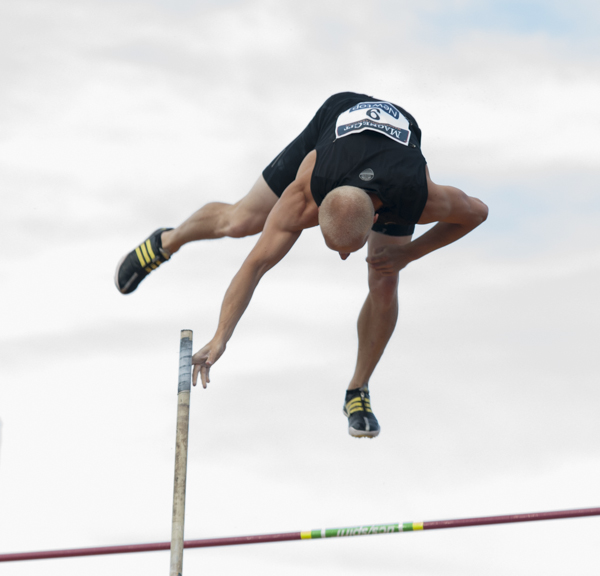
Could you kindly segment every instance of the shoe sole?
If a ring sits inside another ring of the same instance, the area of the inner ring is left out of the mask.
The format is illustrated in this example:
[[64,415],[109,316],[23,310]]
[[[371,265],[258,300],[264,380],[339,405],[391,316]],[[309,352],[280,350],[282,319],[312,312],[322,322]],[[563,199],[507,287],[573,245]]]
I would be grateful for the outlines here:
[[357,430],[349,426],[348,430],[349,434],[353,437],[358,438],[373,438],[378,436],[380,432],[380,430],[372,431],[363,431]]

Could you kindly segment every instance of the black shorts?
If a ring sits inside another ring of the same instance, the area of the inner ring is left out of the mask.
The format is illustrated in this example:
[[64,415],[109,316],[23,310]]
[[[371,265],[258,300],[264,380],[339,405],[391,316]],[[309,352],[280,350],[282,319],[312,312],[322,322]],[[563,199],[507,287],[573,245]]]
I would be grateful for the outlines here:
[[[335,139],[334,129],[337,116],[360,101],[378,101],[366,95],[347,92],[333,95],[321,106],[311,121],[301,134],[282,151],[263,171],[264,179],[276,195],[280,196],[295,179],[300,165],[308,153],[318,148],[323,151],[323,156]],[[424,172],[425,161],[420,152],[421,133],[414,118],[397,106],[411,123],[411,151],[413,157],[417,151],[422,162],[423,182],[419,182],[419,188],[424,188],[424,199],[422,189],[415,200],[410,200],[415,206],[410,211],[410,220],[406,220],[406,212],[399,214],[398,206],[384,205],[376,212],[380,215],[372,230],[391,236],[406,236],[414,234],[415,223],[425,204],[427,196]],[[368,140],[367,146],[371,146],[375,143],[393,151],[403,152],[405,147],[390,140],[386,136],[366,132],[342,138],[345,143],[359,144]],[[361,182],[337,182],[333,177],[323,193],[323,179],[311,182],[312,191],[318,206],[325,194],[337,185],[354,185],[375,193],[384,199],[378,190],[372,190]],[[319,185],[321,194],[315,192]]]

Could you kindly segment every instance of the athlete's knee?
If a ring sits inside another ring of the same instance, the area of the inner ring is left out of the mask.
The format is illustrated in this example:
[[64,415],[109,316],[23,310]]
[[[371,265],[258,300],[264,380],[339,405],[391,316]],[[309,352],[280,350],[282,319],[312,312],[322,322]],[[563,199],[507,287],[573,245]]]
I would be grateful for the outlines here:
[[224,230],[224,235],[233,238],[241,238],[257,233],[252,231],[252,229],[246,222],[241,221],[237,222],[231,222],[227,224]]
[[234,238],[240,238],[256,234],[262,231],[266,219],[259,215],[244,214],[240,214],[233,211],[228,220],[225,226],[224,232],[226,236]]
[[372,297],[379,303],[386,306],[394,304],[397,300],[397,296],[399,280],[397,274],[390,276],[386,276],[373,272],[369,274],[369,290]]

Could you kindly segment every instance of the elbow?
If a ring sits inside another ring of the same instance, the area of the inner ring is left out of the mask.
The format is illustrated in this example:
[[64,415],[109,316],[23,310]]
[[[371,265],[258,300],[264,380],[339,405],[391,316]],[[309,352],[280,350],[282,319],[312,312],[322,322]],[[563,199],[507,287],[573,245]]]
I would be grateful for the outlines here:
[[484,203],[480,201],[479,202],[479,206],[480,204],[479,210],[480,224],[487,220],[489,212],[489,210],[488,206]]
[[488,216],[489,210],[488,206],[477,198],[471,198],[471,221],[474,228],[480,225],[486,220]]
[[268,261],[263,259],[253,258],[249,257],[245,261],[242,266],[242,268],[255,285],[257,285],[265,274],[273,267],[273,264]]

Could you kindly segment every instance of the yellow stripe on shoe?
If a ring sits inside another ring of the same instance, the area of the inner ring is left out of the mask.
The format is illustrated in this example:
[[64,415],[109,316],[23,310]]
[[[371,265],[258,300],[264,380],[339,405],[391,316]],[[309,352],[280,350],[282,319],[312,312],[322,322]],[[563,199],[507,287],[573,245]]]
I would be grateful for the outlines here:
[[146,248],[144,244],[141,244],[140,247],[141,250],[144,257],[145,257],[147,265],[148,264],[150,264],[151,260],[146,250]]
[[346,404],[346,409],[349,415],[359,411],[364,411],[372,413],[369,400],[364,398],[364,408],[363,405],[363,400],[357,396]]
[[349,407],[360,406],[362,407],[362,403],[360,398],[355,398],[347,403],[348,408]]
[[143,268],[144,267],[146,266],[146,262],[144,259],[139,247],[136,247],[135,251],[138,258]]
[[362,404],[360,400],[361,399],[354,399],[350,401],[345,405],[348,411],[356,409],[358,410],[362,409]]
[[145,243],[147,248],[147,250],[152,260],[156,259],[155,258],[155,255],[152,249],[150,239],[147,239]]

